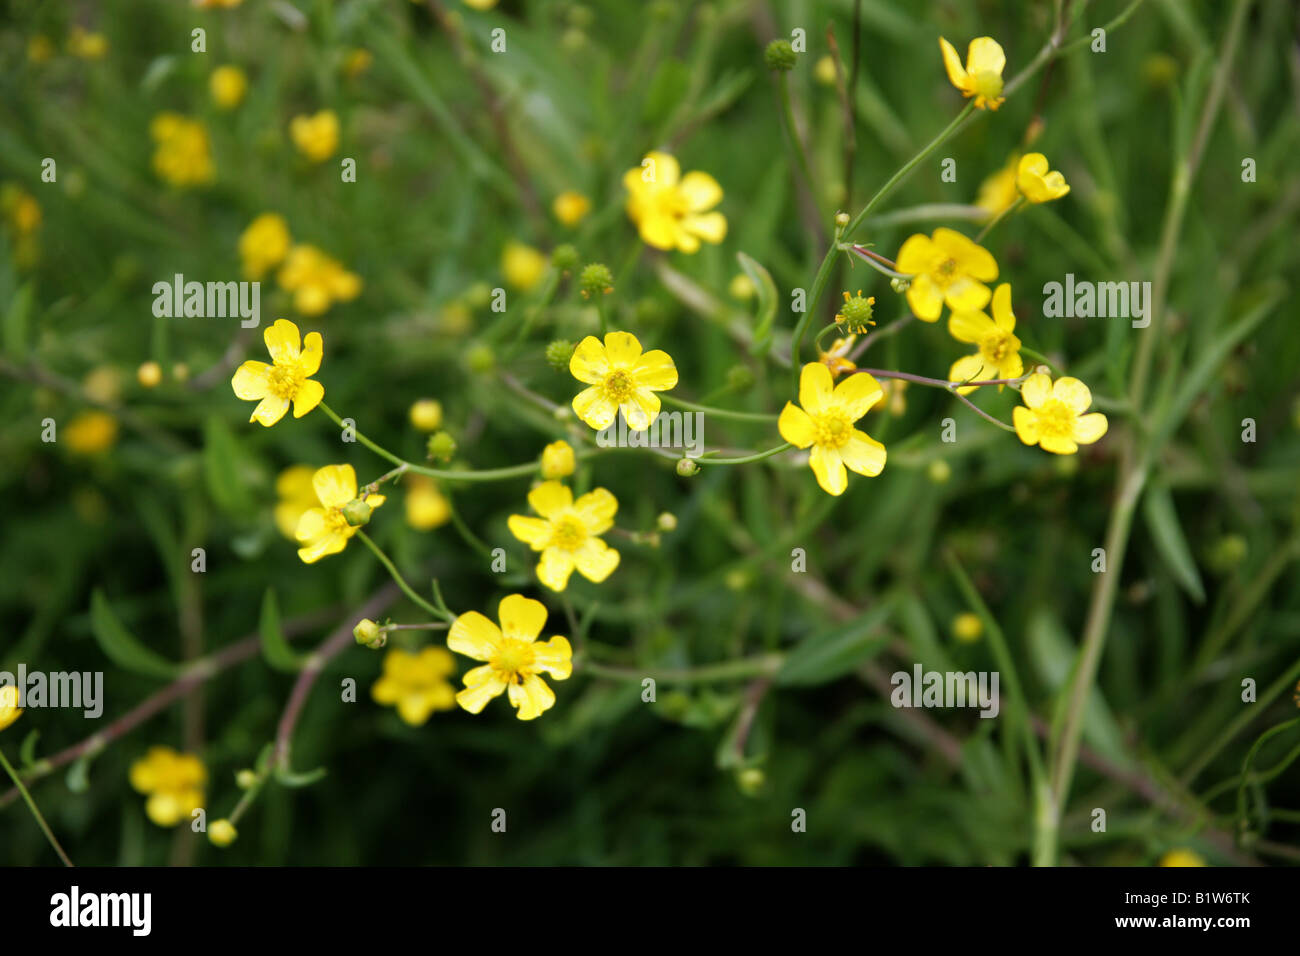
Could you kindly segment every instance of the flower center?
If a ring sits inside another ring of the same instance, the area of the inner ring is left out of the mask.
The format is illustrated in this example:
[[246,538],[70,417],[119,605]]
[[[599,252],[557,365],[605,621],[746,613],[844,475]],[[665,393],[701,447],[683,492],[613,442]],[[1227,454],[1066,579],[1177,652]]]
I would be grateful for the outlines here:
[[1010,350],[1009,336],[1003,334],[996,334],[986,337],[980,344],[981,353],[994,364],[999,364],[1006,356]]
[[1003,80],[1000,74],[989,71],[982,71],[974,74],[972,78],[972,84],[976,94],[986,99],[996,99],[1000,97],[1003,91]]
[[1040,431],[1043,436],[1068,439],[1072,437],[1075,418],[1075,413],[1059,399],[1052,398],[1045,402],[1035,410]]
[[939,281],[945,284],[951,281],[957,273],[958,265],[955,259],[950,257],[943,260],[937,267],[934,274]]
[[531,671],[535,661],[535,655],[532,643],[514,638],[505,638],[497,653],[492,658],[491,665],[503,680],[514,682]]
[[621,405],[630,399],[635,387],[635,383],[630,373],[626,370],[621,369],[613,372],[605,379],[604,388],[606,395],[611,402]]
[[814,418],[815,430],[814,444],[835,449],[843,447],[849,441],[853,430],[852,423],[843,413],[830,412]]
[[588,535],[585,525],[575,517],[566,516],[561,518],[552,525],[552,530],[549,546],[556,547],[565,551],[575,551],[584,543]]
[[269,392],[277,397],[287,399],[292,399],[300,388],[302,377],[296,368],[276,365],[272,367],[268,375]]

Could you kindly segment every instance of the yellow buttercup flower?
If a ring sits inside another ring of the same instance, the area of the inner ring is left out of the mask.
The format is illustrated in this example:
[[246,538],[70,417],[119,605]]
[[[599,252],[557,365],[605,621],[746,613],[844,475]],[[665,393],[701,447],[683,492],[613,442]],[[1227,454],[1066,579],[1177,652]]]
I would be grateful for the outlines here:
[[1204,867],[1208,865],[1204,858],[1191,849],[1185,848],[1176,848],[1165,853],[1159,862],[1160,867]]
[[288,253],[291,243],[291,239],[287,221],[276,213],[264,213],[253,220],[240,236],[238,243],[238,251],[242,261],[244,274],[247,279],[255,281],[262,279],[268,271],[281,263]]
[[1027,445],[1039,444],[1044,450],[1058,454],[1074,454],[1080,444],[1090,444],[1100,439],[1108,430],[1108,419],[1101,413],[1084,414],[1092,403],[1091,392],[1085,384],[1073,377],[1063,377],[1053,383],[1047,374],[1037,373],[1028,377],[1021,386],[1023,405],[1013,410],[1013,423],[1018,437]]
[[1013,153],[1007,164],[986,178],[980,185],[975,204],[987,213],[987,218],[991,218],[1006,210],[1018,199],[1019,193],[1017,184],[1019,155]]
[[14,723],[22,714],[23,710],[18,707],[19,692],[16,686],[9,684],[0,687],[0,731],[4,730]]
[[541,473],[543,478],[547,480],[558,480],[569,476],[574,473],[576,465],[575,452],[571,445],[563,440],[558,440],[545,446],[541,455]]
[[[1023,372],[1023,361],[1019,352],[1022,342],[1014,335],[1015,317],[1011,308],[1011,286],[1003,282],[995,290],[992,299],[992,320],[983,311],[967,311],[953,312],[949,318],[948,327],[950,334],[960,342],[978,345],[978,352],[959,359],[951,365],[949,381],[979,381],[1000,378],[1018,378]],[[963,386],[956,390],[966,395],[978,386]]]
[[301,315],[312,316],[324,313],[336,302],[345,302],[357,298],[363,285],[359,276],[346,270],[342,264],[315,247],[307,244],[298,244],[291,248],[277,276],[279,284],[286,290],[294,293],[294,307]]
[[67,43],[69,52],[74,56],[82,59],[93,60],[102,59],[108,51],[108,41],[102,33],[90,32],[77,25],[73,25],[70,31]]
[[277,528],[283,536],[291,540],[296,540],[296,530],[301,517],[307,510],[321,506],[312,483],[316,468],[300,463],[284,469],[276,479],[275,490],[279,500],[274,509],[274,518]]
[[133,763],[129,771],[129,779],[132,787],[138,792],[147,795],[146,813],[150,820],[160,827],[172,827],[191,816],[193,811],[203,806],[207,771],[200,759],[192,754],[183,754],[163,745],[149,748],[145,756]]
[[710,210],[722,200],[723,192],[717,181],[707,173],[696,171],[681,175],[678,161],[670,154],[654,151],[646,155],[641,166],[627,171],[623,180],[628,193],[626,209],[645,243],[661,250],[677,249],[686,253],[697,252],[701,240],[715,244],[722,242],[727,232],[727,222],[722,213]]
[[802,408],[788,401],[778,419],[778,429],[783,439],[801,449],[812,447],[809,462],[820,486],[831,495],[841,495],[847,487],[846,467],[861,475],[876,476],[884,469],[887,449],[882,444],[853,426],[883,395],[880,385],[871,375],[864,373],[851,374],[836,386],[827,366],[817,361],[803,366],[800,378],[799,401]]
[[572,227],[586,217],[591,207],[591,201],[584,195],[571,189],[557,195],[553,201],[552,210],[557,220],[564,225]]
[[118,421],[109,413],[97,409],[79,413],[66,427],[63,432],[63,438],[69,448],[74,454],[93,455],[101,453],[112,447],[118,437]]
[[829,350],[823,352],[819,351],[818,360],[828,368],[834,378],[843,372],[856,370],[856,365],[848,356],[856,340],[856,334],[852,334],[845,338],[838,338],[834,340]]
[[922,234],[914,234],[905,241],[897,257],[898,271],[912,276],[905,296],[913,314],[922,321],[933,322],[939,318],[945,301],[955,311],[980,310],[988,303],[991,293],[985,283],[997,279],[998,267],[992,255],[963,234],[941,226],[929,238]]
[[574,350],[569,366],[572,376],[590,386],[573,398],[572,406],[578,417],[592,428],[602,430],[614,423],[620,408],[630,430],[638,431],[648,429],[661,410],[661,401],[654,392],[672,389],[677,384],[678,374],[672,359],[665,351],[657,350],[643,353],[639,340],[628,332],[611,332],[605,335],[603,344],[593,336],[587,336]]
[[451,519],[451,504],[444,494],[440,491],[433,479],[422,475],[415,475],[407,480],[404,502],[406,520],[409,526],[418,531],[429,531],[441,526]]
[[243,362],[232,378],[232,388],[239,399],[260,401],[249,419],[268,427],[280,421],[292,401],[294,418],[302,418],[323,400],[324,387],[310,377],[319,370],[323,353],[323,341],[319,332],[310,332],[300,344],[299,328],[288,320],[280,319],[264,331],[264,341],[273,361],[273,366],[253,359]]
[[502,272],[508,285],[520,291],[527,292],[537,285],[544,277],[548,264],[548,258],[535,248],[515,240],[510,240],[503,249],[501,263]]
[[[313,487],[320,505],[304,512],[299,520],[295,537],[304,546],[298,549],[298,555],[304,563],[314,563],[322,558],[342,551],[351,537],[360,529],[350,523],[343,510],[359,497],[355,471],[350,464],[324,466],[314,473]],[[377,494],[369,494],[362,500],[371,511],[382,505],[387,497]]]
[[172,112],[165,112],[157,115],[151,122],[150,135],[157,145],[152,160],[153,169],[160,178],[175,186],[182,187],[208,184],[216,177],[212,159],[209,139],[205,126],[200,122]]
[[336,113],[331,110],[322,110],[313,115],[298,115],[291,120],[289,129],[291,138],[295,146],[302,155],[313,163],[320,163],[331,157],[339,146],[339,122]]
[[598,536],[611,528],[618,508],[617,498],[605,488],[597,488],[574,501],[570,488],[557,481],[546,481],[535,486],[528,494],[529,505],[540,517],[513,515],[507,521],[512,535],[542,554],[536,569],[540,581],[553,590],[563,592],[574,569],[594,583],[601,583],[619,566],[620,553],[609,546]]
[[939,41],[946,71],[951,83],[968,98],[973,97],[975,108],[996,110],[1004,101],[1002,72],[1005,66],[1005,55],[1001,46],[989,36],[973,39],[968,46],[966,62],[964,69],[954,46],[941,36]]
[[448,679],[455,672],[455,662],[450,652],[442,647],[430,646],[415,654],[396,648],[388,651],[384,661],[382,677],[372,686],[372,695],[375,701],[386,706],[395,706],[399,716],[409,726],[422,726],[434,712],[454,709],[456,701],[455,691]]
[[1020,159],[1017,172],[1017,188],[1032,203],[1042,203],[1061,198],[1070,191],[1070,187],[1066,182],[1063,174],[1058,171],[1049,171],[1049,162],[1043,153],[1028,153]]
[[456,695],[456,702],[470,713],[479,714],[490,700],[505,691],[520,720],[534,719],[553,706],[556,696],[541,676],[544,672],[557,680],[567,679],[572,673],[571,646],[564,636],[552,636],[548,642],[537,641],[547,621],[547,610],[540,602],[515,594],[503,598],[498,607],[499,626],[475,610],[459,615],[451,626],[447,643],[451,650],[484,663],[463,675],[465,688]]
[[230,65],[224,65],[215,69],[210,76],[209,81],[210,93],[215,104],[221,109],[228,110],[235,108],[243,99],[246,93],[248,84],[247,77],[240,68]]

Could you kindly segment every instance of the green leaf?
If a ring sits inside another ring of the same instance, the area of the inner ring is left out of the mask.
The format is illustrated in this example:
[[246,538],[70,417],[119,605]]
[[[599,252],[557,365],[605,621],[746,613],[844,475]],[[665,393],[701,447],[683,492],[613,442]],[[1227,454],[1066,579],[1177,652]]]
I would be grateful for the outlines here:
[[214,502],[226,513],[243,514],[252,510],[251,498],[240,476],[239,462],[241,457],[238,441],[222,419],[214,415],[207,419],[204,430],[204,474],[207,487]]
[[33,283],[27,282],[15,294],[3,319],[3,352],[13,358],[22,358],[27,351],[31,309],[34,296]]
[[86,792],[89,787],[88,771],[91,759],[87,756],[82,756],[69,767],[65,777],[65,783],[70,792],[78,794]]
[[888,641],[888,636],[878,632],[893,609],[888,603],[877,607],[851,622],[818,632],[805,639],[787,654],[785,662],[774,678],[775,684],[787,686],[809,686],[827,683],[848,674],[882,650]]
[[690,86],[690,70],[681,60],[669,58],[661,62],[650,82],[643,102],[641,118],[644,123],[652,126],[664,121],[685,97]]
[[279,612],[274,590],[269,587],[264,594],[259,623],[262,654],[269,666],[276,670],[288,672],[296,672],[302,668],[304,661],[302,656],[292,651],[281,627]]
[[32,767],[35,763],[35,749],[40,736],[40,730],[34,727],[25,737],[20,747],[19,756],[21,766],[28,768]]
[[1204,603],[1206,596],[1202,580],[1183,531],[1168,487],[1152,482],[1147,488],[1143,502],[1143,513],[1148,528],[1163,560],[1179,584],[1197,604]]
[[756,306],[754,339],[751,350],[754,355],[763,355],[770,346],[771,332],[776,311],[777,299],[777,290],[768,270],[755,260],[742,252],[737,252],[737,259],[742,269],[756,288]]
[[92,594],[91,617],[92,631],[96,641],[107,656],[117,665],[132,672],[159,678],[174,678],[179,672],[179,667],[144,645],[122,625],[113,612],[109,603],[100,590],[96,589]]
[[314,770],[301,773],[297,773],[284,768],[277,769],[275,776],[278,782],[289,788],[300,788],[309,786],[326,776],[328,770],[324,767],[319,767]]

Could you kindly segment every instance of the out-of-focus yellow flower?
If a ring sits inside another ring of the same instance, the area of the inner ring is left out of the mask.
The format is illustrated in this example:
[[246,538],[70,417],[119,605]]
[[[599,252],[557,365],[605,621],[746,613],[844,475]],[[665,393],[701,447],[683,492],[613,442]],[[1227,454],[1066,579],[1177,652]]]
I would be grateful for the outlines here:
[[[949,381],[979,381],[998,378],[1018,378],[1023,372],[1023,361],[1020,355],[1021,341],[1014,335],[1015,319],[1011,306],[1011,288],[1009,283],[1001,283],[992,296],[992,320],[983,311],[966,311],[954,312],[949,316],[948,328],[951,335],[960,342],[977,345],[978,352],[959,359],[950,367]],[[965,395],[975,390],[977,386],[963,386],[956,390]]]
[[586,196],[573,190],[569,190],[561,193],[555,197],[552,206],[552,210],[557,220],[566,226],[572,227],[586,217],[591,207],[591,202]]
[[944,37],[939,40],[946,72],[951,82],[966,98],[974,97],[975,108],[995,110],[1004,102],[1002,73],[1005,66],[1005,55],[1001,46],[989,36],[974,38],[969,45],[964,69],[954,47]]
[[241,5],[242,0],[192,0],[195,7],[202,8],[233,8]]
[[310,465],[300,464],[285,468],[277,477],[275,488],[278,500],[274,510],[274,518],[277,528],[283,536],[291,540],[296,540],[296,531],[300,518],[307,510],[321,506],[313,485],[315,469]]
[[842,372],[856,370],[856,365],[848,356],[856,341],[856,335],[852,334],[845,338],[838,338],[834,340],[829,350],[819,353],[819,361],[829,369],[834,379]]
[[409,410],[409,418],[412,425],[420,431],[433,432],[442,427],[443,419],[443,410],[441,404],[436,399],[419,399],[412,404]]
[[323,354],[323,341],[319,332],[310,332],[300,344],[300,333],[296,324],[284,319],[280,319],[264,331],[264,340],[274,364],[251,360],[243,362],[232,378],[232,388],[239,399],[260,401],[249,419],[270,427],[282,418],[292,402],[294,418],[302,418],[323,400],[324,387],[310,377],[319,370]]
[[6,183],[0,189],[0,211],[6,224],[18,239],[33,235],[39,228],[43,217],[41,207],[35,198],[20,186],[14,183]]
[[152,160],[152,166],[156,174],[165,181],[178,187],[203,185],[214,181],[215,173],[207,131],[203,123],[172,112],[163,112],[154,117],[150,126],[150,135],[157,145]]
[[238,249],[243,265],[243,271],[246,278],[255,281],[262,279],[268,271],[281,263],[288,253],[291,243],[291,238],[287,221],[277,213],[264,213],[255,218],[239,237]]
[[501,269],[508,285],[522,292],[527,292],[537,285],[544,276],[548,263],[547,257],[537,249],[515,240],[510,240],[503,249],[501,261]]
[[210,93],[215,104],[221,109],[228,110],[235,108],[243,99],[247,91],[248,83],[245,73],[238,67],[231,65],[224,65],[214,69],[209,78]]
[[52,58],[55,52],[54,43],[46,36],[39,33],[30,37],[27,44],[27,57],[29,62],[38,64],[46,62]]
[[695,253],[699,248],[701,240],[715,244],[723,242],[727,231],[727,220],[721,212],[711,211],[723,198],[722,188],[712,175],[695,170],[682,177],[677,159],[668,153],[653,151],[646,155],[641,166],[628,170],[623,178],[628,194],[626,209],[645,243],[661,250],[677,249],[686,253]]
[[430,531],[445,524],[450,520],[452,512],[450,502],[440,490],[433,479],[422,475],[415,475],[407,480],[404,503],[406,520],[409,526],[418,531]]
[[147,795],[146,813],[150,820],[160,827],[173,827],[191,815],[193,811],[203,806],[207,772],[197,755],[179,753],[169,747],[157,746],[149,749],[145,756],[132,764],[128,775],[131,785],[137,792]]
[[861,475],[876,477],[883,470],[886,460],[885,446],[853,426],[883,395],[880,385],[870,374],[853,373],[836,386],[826,365],[813,361],[803,367],[800,378],[799,406],[787,401],[778,421],[778,429],[783,439],[801,449],[811,448],[809,463],[819,484],[828,494],[839,496],[847,487],[846,467]]
[[542,554],[536,569],[540,581],[553,590],[563,592],[574,569],[594,583],[601,583],[618,567],[620,554],[598,536],[611,528],[619,505],[614,495],[604,488],[597,488],[574,501],[570,488],[557,481],[545,481],[534,487],[528,494],[529,505],[540,517],[513,515],[507,521],[512,535]]
[[395,706],[399,716],[407,725],[420,726],[424,724],[434,712],[454,709],[456,704],[455,691],[448,679],[455,672],[455,662],[450,652],[443,647],[429,646],[415,654],[396,648],[389,650],[385,657],[382,677],[372,686],[372,696],[376,702],[386,706]]
[[1189,848],[1176,848],[1165,853],[1159,862],[1159,867],[1205,867],[1208,863],[1198,854]]
[[[341,552],[360,527],[350,523],[344,513],[344,508],[359,497],[355,472],[350,464],[324,466],[313,475],[313,487],[321,506],[308,509],[300,516],[295,538],[303,545],[297,554],[304,563],[313,563],[326,556]],[[387,497],[377,494],[368,494],[363,503],[372,510],[382,505]]]
[[740,273],[733,277],[728,286],[728,293],[733,298],[742,301],[747,301],[755,295],[756,289],[753,282],[747,274]]
[[114,404],[120,399],[122,391],[122,377],[118,368],[111,365],[102,365],[95,368],[85,376],[81,384],[83,393],[92,401],[103,404]]
[[336,113],[331,110],[322,110],[313,115],[298,115],[291,120],[289,129],[291,138],[295,146],[302,155],[313,163],[320,163],[330,158],[338,148],[339,140],[339,122]]
[[957,615],[953,620],[951,627],[954,638],[963,643],[973,643],[979,640],[983,632],[983,624],[978,615],[970,612],[965,612]]
[[90,410],[78,414],[62,432],[68,447],[73,453],[87,456],[101,453],[112,447],[118,437],[118,421],[109,413],[98,410]]
[[160,365],[155,361],[146,361],[137,368],[137,381],[142,387],[149,388],[153,388],[160,384],[162,377],[162,370]]
[[466,6],[479,11],[486,11],[494,8],[497,4],[499,0],[463,0]]
[[103,34],[87,31],[75,24],[69,34],[67,43],[69,52],[74,56],[82,59],[93,60],[102,59],[108,51],[108,41]]
[[1013,423],[1018,436],[1025,445],[1037,444],[1049,452],[1066,455],[1077,452],[1079,444],[1092,444],[1104,436],[1108,428],[1108,419],[1100,412],[1084,414],[1093,402],[1087,386],[1076,378],[1063,377],[1053,383],[1047,374],[1037,373],[1028,377],[1021,386],[1023,405],[1013,410]]
[[18,705],[19,694],[18,689],[15,685],[10,684],[0,687],[0,732],[11,726],[24,712]]
[[985,283],[997,279],[998,265],[990,253],[959,232],[940,226],[929,238],[922,234],[914,234],[905,241],[897,257],[898,271],[912,276],[905,296],[915,317],[928,322],[937,322],[945,302],[955,311],[981,310],[989,301],[991,292]]
[[606,333],[603,344],[593,336],[587,336],[575,349],[569,363],[571,374],[580,381],[590,386],[575,396],[571,405],[578,417],[592,428],[602,430],[614,423],[620,408],[629,428],[635,431],[648,429],[661,410],[661,401],[655,392],[671,389],[677,384],[678,374],[672,359],[666,352],[657,349],[643,354],[639,340],[629,332]]
[[1020,197],[1017,184],[1019,155],[1013,154],[1006,165],[989,176],[980,185],[975,204],[987,212],[989,218],[996,216],[1011,206]]
[[1061,198],[1070,191],[1070,187],[1066,182],[1063,174],[1058,171],[1049,171],[1049,162],[1043,153],[1028,153],[1021,158],[1018,165],[1017,186],[1020,192],[1032,203],[1042,203]]
[[541,473],[543,478],[547,480],[558,480],[572,475],[575,471],[576,463],[574,450],[570,444],[563,440],[558,440],[545,446],[541,455]]
[[909,384],[906,380],[896,379],[890,379],[879,383],[884,395],[884,401],[873,407],[873,410],[884,412],[893,417],[900,417],[906,412],[907,406],[906,390]]
[[373,54],[365,48],[354,48],[347,53],[342,64],[342,72],[349,78],[355,78],[368,70],[373,62]]
[[814,67],[814,76],[817,81],[823,85],[828,86],[835,86],[837,78],[837,71],[833,58],[828,55],[823,55],[816,63]]
[[360,276],[345,269],[342,264],[310,244],[299,244],[292,247],[277,276],[280,286],[294,294],[294,307],[303,316],[314,316],[324,313],[336,302],[350,301],[358,296],[363,285]]
[[208,832],[209,842],[218,847],[226,847],[232,844],[237,838],[238,834],[236,829],[230,821],[224,818],[214,821],[209,827]]
[[572,648],[564,636],[553,636],[545,643],[537,640],[546,623],[547,610],[540,602],[515,594],[503,598],[498,607],[499,626],[477,611],[471,611],[458,616],[450,629],[447,643],[451,650],[484,663],[463,675],[465,688],[456,695],[456,702],[470,713],[479,714],[490,700],[505,692],[519,719],[528,720],[538,717],[555,703],[555,694],[541,677],[544,672],[557,680],[567,679],[572,673]]

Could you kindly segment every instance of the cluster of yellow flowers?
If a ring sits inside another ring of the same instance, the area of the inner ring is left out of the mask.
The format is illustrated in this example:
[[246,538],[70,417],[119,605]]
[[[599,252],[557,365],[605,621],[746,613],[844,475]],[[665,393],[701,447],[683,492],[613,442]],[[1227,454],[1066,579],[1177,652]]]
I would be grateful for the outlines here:
[[202,122],[170,111],[158,114],[150,124],[150,136],[157,143],[152,162],[154,170],[161,179],[177,187],[201,186],[211,183],[215,178],[215,171],[207,129]]
[[239,237],[238,246],[245,276],[250,280],[260,280],[272,269],[279,266],[277,280],[282,288],[293,294],[294,307],[301,315],[314,316],[327,312],[336,302],[352,301],[360,294],[362,283],[360,276],[347,270],[342,264],[310,244],[293,244],[287,222],[277,213],[264,213],[256,218]]

